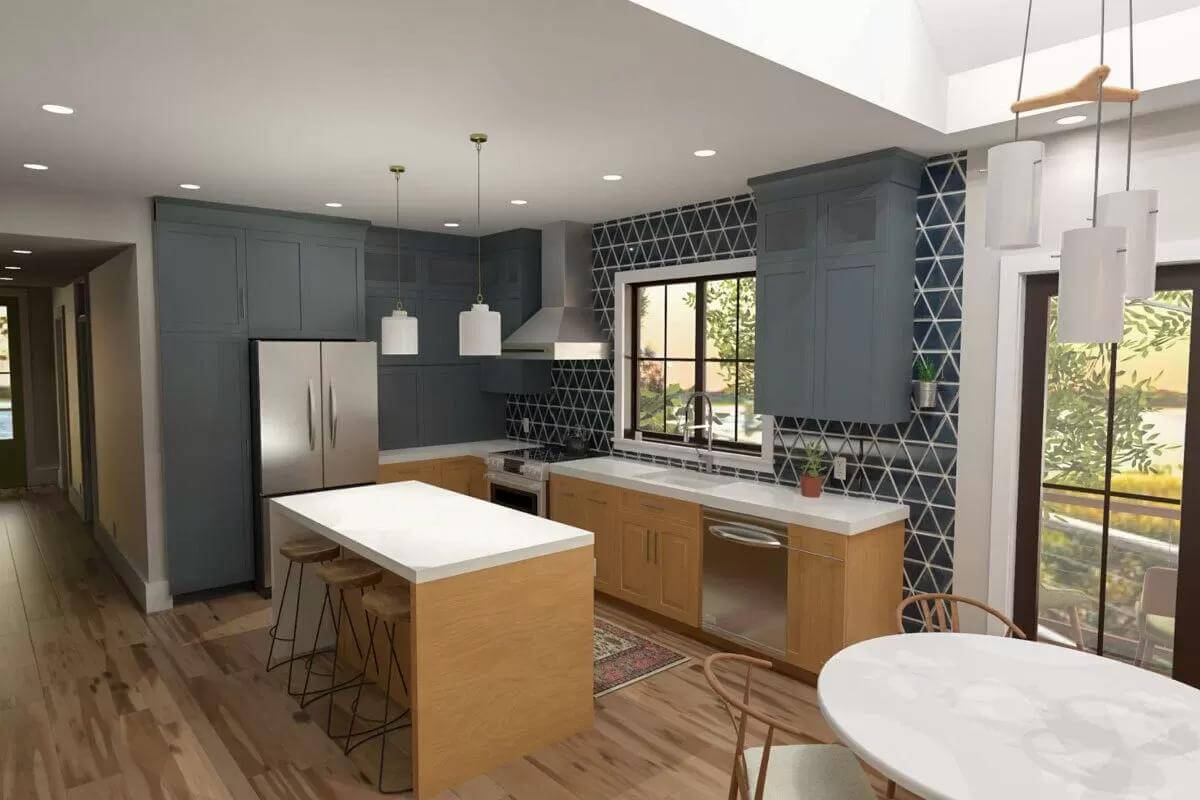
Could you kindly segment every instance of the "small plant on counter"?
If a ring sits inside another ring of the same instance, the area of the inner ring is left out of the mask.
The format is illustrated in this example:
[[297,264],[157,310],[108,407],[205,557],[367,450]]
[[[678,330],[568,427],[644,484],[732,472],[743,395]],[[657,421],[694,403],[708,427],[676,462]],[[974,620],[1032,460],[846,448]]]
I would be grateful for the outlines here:
[[923,356],[919,356],[915,363],[916,382],[913,388],[913,395],[916,406],[921,409],[932,408],[936,406],[937,385],[936,381],[937,373],[937,368],[930,360]]
[[800,486],[802,495],[809,497],[820,497],[822,490],[822,478],[826,451],[820,440],[814,440],[806,443],[801,469]]

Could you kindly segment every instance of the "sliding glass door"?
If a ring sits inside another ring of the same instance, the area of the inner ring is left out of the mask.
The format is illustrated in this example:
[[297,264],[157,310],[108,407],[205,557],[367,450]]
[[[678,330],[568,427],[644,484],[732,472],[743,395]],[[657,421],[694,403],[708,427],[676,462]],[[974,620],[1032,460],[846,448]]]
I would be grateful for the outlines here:
[[1198,355],[1192,335],[1195,291],[1200,290],[1200,268],[1160,268],[1159,291],[1149,301],[1127,304],[1123,340],[1113,345],[1062,344],[1057,341],[1057,276],[1032,277],[1027,283],[1022,414],[1021,460],[1014,615],[1019,626],[1039,640],[1082,649],[1177,677],[1191,669],[1186,648],[1196,639],[1178,625],[1189,616],[1180,609],[1179,586],[1189,520],[1199,511],[1189,500],[1200,473],[1200,461],[1189,458],[1200,430],[1200,413],[1191,413],[1200,401]]

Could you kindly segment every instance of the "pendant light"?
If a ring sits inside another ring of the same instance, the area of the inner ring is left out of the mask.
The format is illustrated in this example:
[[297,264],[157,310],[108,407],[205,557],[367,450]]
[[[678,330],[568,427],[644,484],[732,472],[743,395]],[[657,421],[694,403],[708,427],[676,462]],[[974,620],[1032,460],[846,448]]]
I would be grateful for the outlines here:
[[[1125,299],[1130,300],[1151,298],[1155,292],[1158,192],[1151,189],[1131,190],[1132,133],[1133,127],[1133,101],[1130,100],[1128,115],[1125,190],[1099,196],[1097,211],[1099,224],[1125,228],[1125,251],[1123,255],[1125,282]],[[1130,88],[1134,86],[1133,3],[1129,1],[1129,36]]]
[[[1100,141],[1104,92],[1103,82],[1108,73],[1106,68],[1097,73],[1096,100],[1096,127],[1094,159],[1092,226],[1063,232],[1059,281],[1059,306],[1058,341],[1066,343],[1115,343],[1122,337],[1125,285],[1124,264],[1121,256],[1125,243],[1125,228],[1113,225],[1100,225],[1098,210],[1099,193]],[[1100,1],[1100,63],[1103,67],[1104,46],[1105,3]]]
[[459,312],[459,356],[499,356],[501,352],[501,316],[499,312],[491,311],[484,301],[482,287],[480,179],[480,165],[482,144],[487,141],[487,135],[483,133],[472,133],[469,138],[476,148],[477,160],[477,216],[476,227],[477,249],[477,299],[468,311]]
[[397,296],[395,309],[381,320],[381,354],[386,355],[418,355],[418,321],[416,317],[409,316],[403,305],[400,295],[401,275],[400,220],[400,194],[399,185],[400,177],[407,169],[402,165],[392,165],[389,169],[394,176],[396,187],[396,256],[397,278]]
[[[1020,110],[1014,108],[1014,141],[991,147],[988,152],[988,175],[986,195],[985,245],[993,249],[1014,249],[1034,247],[1040,245],[1040,205],[1044,143],[1032,140],[1022,142],[1019,138]],[[1017,90],[1017,103],[1020,103],[1028,48],[1033,0],[1029,0]]]

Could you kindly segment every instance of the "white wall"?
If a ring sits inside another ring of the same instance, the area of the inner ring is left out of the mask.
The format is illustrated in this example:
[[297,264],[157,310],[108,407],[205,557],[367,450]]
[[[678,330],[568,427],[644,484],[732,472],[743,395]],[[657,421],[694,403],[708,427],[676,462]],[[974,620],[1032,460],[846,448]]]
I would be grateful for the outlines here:
[[[993,424],[997,383],[1016,380],[1016,375],[996,375],[997,328],[1013,321],[998,319],[999,253],[984,248],[984,232],[986,177],[978,171],[986,165],[986,151],[970,152],[967,197],[967,235],[964,272],[964,310],[955,550],[955,591],[981,598],[988,597],[989,558],[992,493]],[[1200,108],[1188,108],[1135,118],[1132,188],[1156,188],[1159,192],[1159,243],[1175,243],[1200,239]],[[1062,231],[1087,225],[1090,217],[1094,134],[1093,129],[1076,129],[1046,139],[1042,208],[1042,253],[1058,252]],[[1100,193],[1124,188],[1125,122],[1121,121],[1102,130]]]
[[69,465],[64,464],[63,474],[66,488],[72,493],[72,502],[77,502],[82,494],[82,448],[80,420],[75,294],[73,285],[53,289],[52,297],[53,315],[56,322],[60,317],[63,321],[66,382],[66,401],[68,456]]
[[[116,523],[116,537],[107,551],[122,576],[135,596],[153,610],[169,607],[162,521],[162,491],[157,339],[152,256],[152,206],[147,198],[118,198],[51,192],[25,186],[0,186],[0,230],[10,233],[131,243],[133,247],[92,272],[92,316],[110,322],[125,349],[108,362],[112,370],[95,369],[94,379],[97,420],[98,500],[99,520],[105,528]],[[100,408],[108,409],[108,429],[121,431],[125,438],[108,436],[101,440]],[[93,355],[104,346],[93,322]],[[120,480],[105,480],[105,464],[121,473]]]

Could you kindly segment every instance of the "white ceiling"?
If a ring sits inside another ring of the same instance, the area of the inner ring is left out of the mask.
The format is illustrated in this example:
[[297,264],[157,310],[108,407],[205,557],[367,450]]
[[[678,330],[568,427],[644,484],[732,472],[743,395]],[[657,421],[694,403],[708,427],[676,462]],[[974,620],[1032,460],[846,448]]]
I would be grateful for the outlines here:
[[[927,30],[943,69],[948,73],[955,73],[1003,60],[1020,54],[1030,0],[915,0],[925,21]],[[1099,27],[1100,2],[1096,0],[1033,0],[1029,50],[1034,51],[1095,35]],[[1135,22],[1146,21],[1200,5],[1196,0],[1136,0],[1133,4]],[[1128,26],[1128,0],[1107,0],[1106,30]]]
[[[744,191],[749,176],[896,145],[929,155],[947,147],[943,134],[624,1],[358,0],[339,3],[296,3],[291,0],[209,0],[205,2],[9,0],[0,37],[0,182],[114,196],[168,195],[354,217],[390,224],[395,213],[389,163],[404,163],[401,224],[440,231],[443,220],[461,220],[469,233],[474,213],[474,151],[466,136],[479,129],[492,136],[483,153],[484,232],[565,219],[593,221]],[[45,102],[74,106],[74,117],[53,116],[38,109]],[[51,170],[35,174],[20,167],[26,161],[46,163]],[[693,149],[718,148],[716,158],[695,159]],[[181,181],[202,184],[199,193],[177,189]],[[622,182],[603,182],[601,174],[623,173]],[[514,197],[530,201],[524,208],[508,204]],[[340,210],[325,209],[326,201],[343,202]]]

